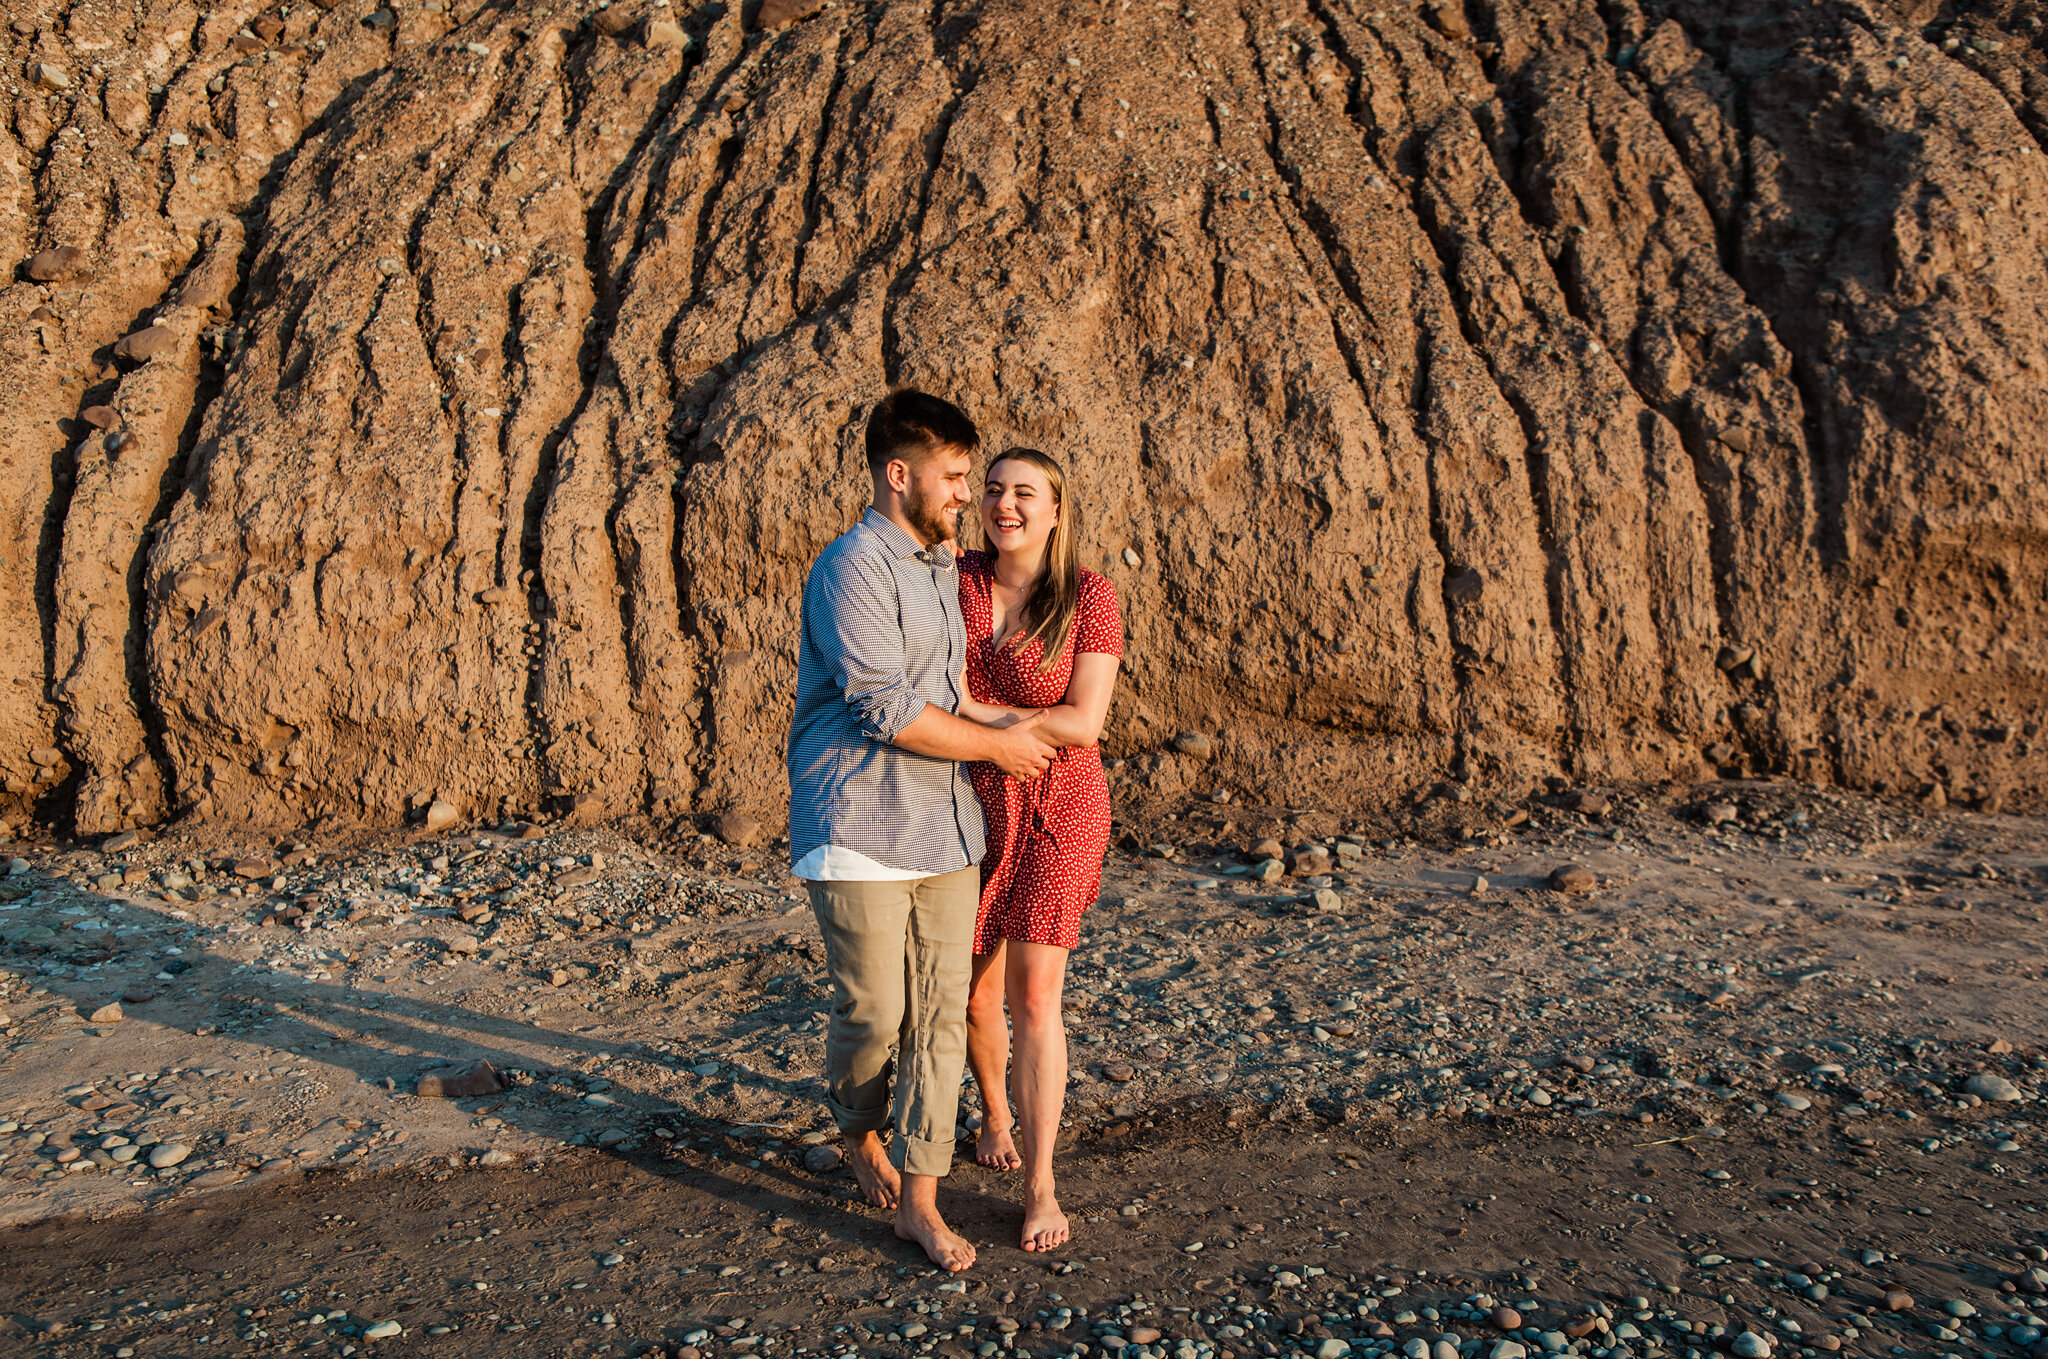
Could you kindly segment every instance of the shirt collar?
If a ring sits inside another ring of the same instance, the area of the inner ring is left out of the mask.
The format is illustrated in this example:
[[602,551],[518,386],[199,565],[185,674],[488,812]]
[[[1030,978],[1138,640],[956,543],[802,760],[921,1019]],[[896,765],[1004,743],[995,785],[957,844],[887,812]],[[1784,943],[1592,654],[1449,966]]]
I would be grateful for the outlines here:
[[951,569],[954,564],[953,556],[940,545],[924,548],[903,528],[871,506],[865,513],[862,523],[880,538],[893,555],[900,559],[908,557],[927,561],[942,570]]

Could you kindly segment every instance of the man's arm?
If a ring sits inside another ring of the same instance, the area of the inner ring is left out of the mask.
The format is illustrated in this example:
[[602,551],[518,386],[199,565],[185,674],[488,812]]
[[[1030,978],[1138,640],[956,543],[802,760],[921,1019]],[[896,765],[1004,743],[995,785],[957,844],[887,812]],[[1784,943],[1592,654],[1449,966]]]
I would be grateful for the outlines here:
[[922,714],[896,735],[895,744],[919,754],[958,761],[982,761],[995,764],[1014,778],[1029,778],[1041,774],[1056,751],[1032,730],[1047,716],[1042,712],[1030,714],[1000,729],[965,719],[928,704]]
[[864,735],[934,758],[989,761],[1015,777],[1031,777],[1043,771],[1054,750],[1029,732],[1034,722],[1018,722],[1001,731],[971,723],[926,702],[908,679],[896,589],[886,567],[858,553],[849,553],[825,571],[815,571],[807,589],[815,592],[805,618],[847,704],[854,710]]

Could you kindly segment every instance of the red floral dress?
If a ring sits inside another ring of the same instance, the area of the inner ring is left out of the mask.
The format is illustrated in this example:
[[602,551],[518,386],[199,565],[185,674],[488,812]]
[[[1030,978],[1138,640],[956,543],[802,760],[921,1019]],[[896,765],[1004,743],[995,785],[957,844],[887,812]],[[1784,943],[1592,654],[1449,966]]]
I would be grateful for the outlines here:
[[[990,955],[1004,938],[1071,949],[1078,944],[1081,915],[1097,897],[1110,830],[1111,806],[1098,746],[1061,748],[1045,773],[1030,783],[1012,779],[991,763],[975,762],[968,769],[985,813],[988,849],[982,865],[983,884],[974,945],[976,955]],[[1023,649],[993,644],[993,556],[970,550],[960,556],[960,602],[969,640],[967,672],[969,694],[979,702],[1026,708],[1051,707],[1063,702],[1080,651],[1122,656],[1122,629],[1116,592],[1107,577],[1082,569],[1076,617],[1057,663],[1040,672],[1044,641],[1036,639]]]

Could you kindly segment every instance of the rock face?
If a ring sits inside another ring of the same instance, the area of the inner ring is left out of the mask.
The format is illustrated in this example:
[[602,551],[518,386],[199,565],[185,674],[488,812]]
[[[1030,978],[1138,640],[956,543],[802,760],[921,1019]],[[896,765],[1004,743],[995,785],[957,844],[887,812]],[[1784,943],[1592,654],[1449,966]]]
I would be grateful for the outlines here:
[[1747,769],[2038,809],[2048,777],[2037,731],[2048,527],[2047,304],[2048,58],[1983,13],[1929,28],[1924,4],[1523,0],[1416,9],[1331,0],[1058,9],[1004,2],[932,22],[914,7],[712,6],[661,11],[687,41],[645,42],[639,6],[295,7],[279,21],[254,3],[57,4],[5,40],[9,62],[64,77],[0,91],[0,379],[0,628],[0,818],[31,812],[103,832],[183,814],[251,822],[403,821],[438,802],[475,814],[746,811],[777,823],[803,572],[864,503],[859,418],[892,383],[960,399],[991,438],[1058,452],[1079,492],[1086,563],[1116,583],[1131,639],[1107,741],[1130,791],[1360,801],[1559,777],[1598,786]]

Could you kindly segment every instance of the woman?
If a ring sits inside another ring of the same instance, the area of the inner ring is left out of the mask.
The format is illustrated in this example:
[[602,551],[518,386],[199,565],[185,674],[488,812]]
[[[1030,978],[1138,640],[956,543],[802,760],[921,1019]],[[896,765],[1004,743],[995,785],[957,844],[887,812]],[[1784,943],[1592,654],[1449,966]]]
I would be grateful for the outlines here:
[[[1110,804],[1097,742],[1106,715],[1123,647],[1116,592],[1105,577],[1078,567],[1078,508],[1064,499],[1064,475],[1055,460],[1036,450],[1010,449],[990,466],[979,508],[986,550],[960,554],[960,597],[969,639],[964,717],[1000,726],[1044,710],[1037,734],[1060,751],[1047,773],[1026,784],[989,764],[969,766],[989,829],[969,1003],[968,1054],[984,1106],[976,1159],[988,1167],[1025,1170],[1026,1209],[1020,1244],[1027,1251],[1052,1250],[1069,1239],[1070,1227],[1056,1199],[1052,1163],[1068,1076],[1061,996],[1068,954],[1077,944],[1081,913],[1096,899],[1110,828]],[[1004,1012],[1006,1000],[1015,1033],[1014,1066]]]

